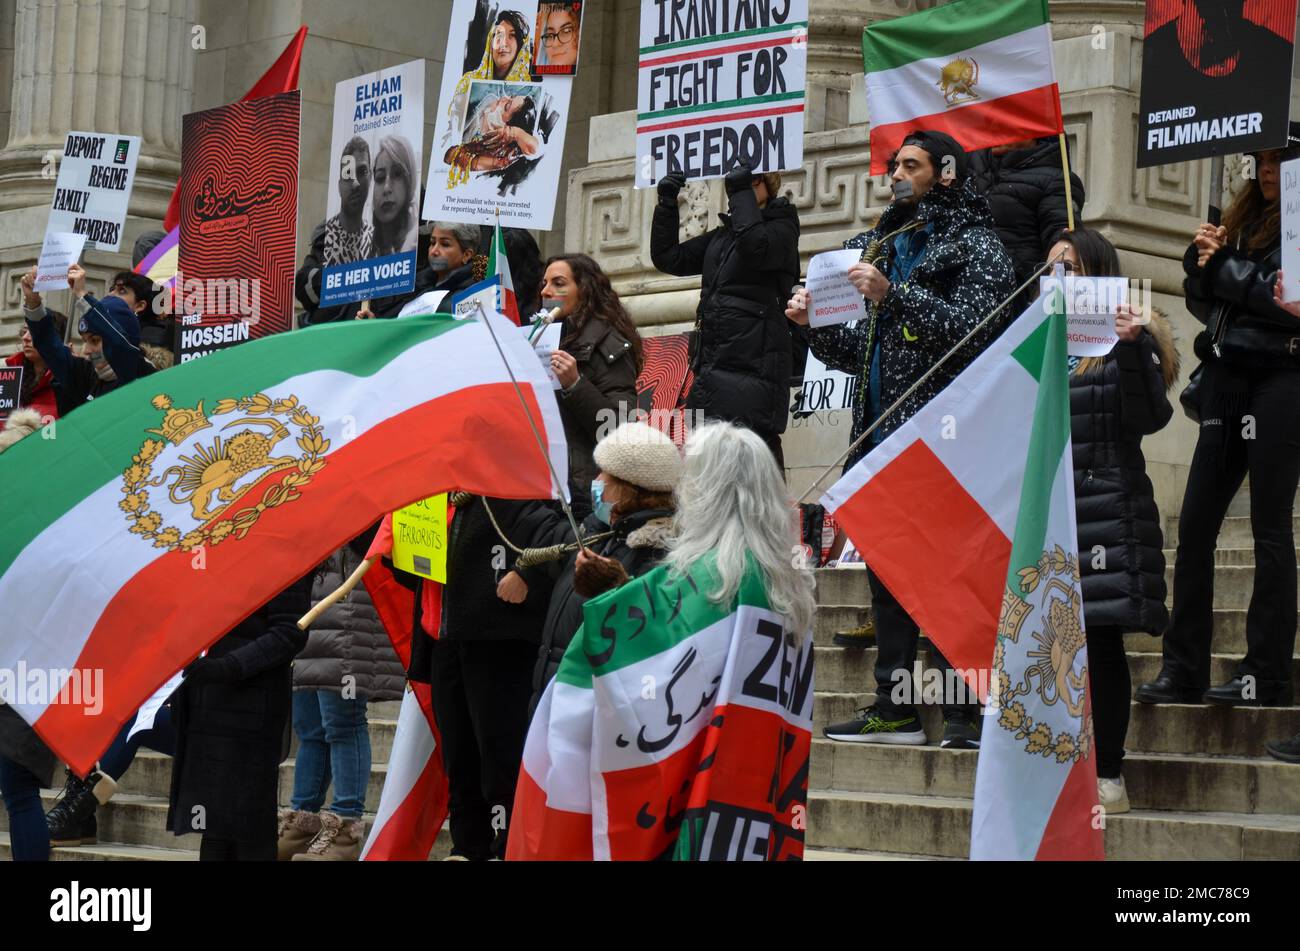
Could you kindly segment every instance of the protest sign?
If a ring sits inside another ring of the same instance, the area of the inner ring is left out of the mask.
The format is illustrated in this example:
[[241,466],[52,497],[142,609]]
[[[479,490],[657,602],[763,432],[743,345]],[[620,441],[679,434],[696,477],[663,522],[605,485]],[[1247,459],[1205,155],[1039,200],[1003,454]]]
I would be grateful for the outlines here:
[[535,35],[538,39],[535,46],[536,56],[531,67],[532,79],[537,80],[548,75],[571,76],[576,75],[580,48],[581,26],[583,7],[582,0],[544,0],[538,4]]
[[1115,326],[1116,310],[1128,304],[1129,285],[1127,279],[1120,277],[1090,277],[1054,274],[1040,278],[1040,299],[1046,306],[1055,292],[1063,293],[1067,318],[1067,333],[1068,355],[1078,357],[1090,357],[1103,356],[1111,352],[1118,340]]
[[247,317],[253,339],[292,328],[298,196],[300,93],[295,91],[185,115],[183,122],[180,247],[180,272],[175,286],[182,313],[208,317]]
[[392,560],[394,568],[442,583],[446,583],[447,541],[447,518],[448,496],[444,492],[394,512],[392,518],[393,542]]
[[437,313],[442,301],[447,295],[447,291],[431,291],[417,297],[402,308],[398,315],[399,318],[415,316],[430,315]]
[[860,261],[861,252],[853,248],[822,253],[812,257],[809,263],[806,289],[811,299],[810,324],[814,328],[864,319],[866,315],[865,299],[848,278],[848,269]]
[[692,179],[717,178],[743,161],[759,172],[798,168],[802,165],[807,47],[808,0],[788,0],[782,3],[754,3],[749,0],[701,0],[689,4],[642,0],[638,83],[636,188],[650,187],[670,171]]
[[24,366],[20,365],[16,366],[8,366],[0,365],[0,421],[19,408]]
[[84,236],[90,249],[115,252],[119,250],[142,141],[136,136],[82,132],[69,132],[66,138],[47,226],[47,233],[66,232]]
[[1284,276],[1283,299],[1288,302],[1300,301],[1300,159],[1292,159],[1281,164],[1281,205],[1282,209],[1281,224],[1282,237],[1281,252],[1281,268]]
[[803,377],[803,384],[792,411],[796,419],[820,412],[851,408],[854,401],[858,377],[829,368],[809,350]]
[[1226,154],[1283,147],[1287,140],[1297,0],[1253,0],[1249,3],[1187,3],[1153,0],[1147,3],[1139,111],[1138,168]]
[[452,296],[452,312],[458,318],[472,317],[477,311],[477,307],[481,304],[484,310],[488,312],[503,313],[502,289],[500,276],[491,276]]
[[339,82],[336,86],[331,157],[334,181],[328,195],[320,304],[324,307],[412,292],[416,281],[424,119],[425,61],[419,60]]
[[208,316],[193,314],[185,314],[178,317],[174,353],[177,364],[188,362],[246,341],[250,338],[251,327],[248,321],[237,315]]
[[86,239],[83,235],[64,232],[47,232],[37,266],[37,276],[34,286],[35,291],[44,292],[68,289],[68,269],[79,260]]
[[[557,390],[562,389],[561,383],[553,371],[550,364],[550,356],[555,350],[559,349],[563,327],[557,323],[552,323],[542,328],[532,343],[533,349],[537,354],[543,369],[551,383],[553,389]],[[532,325],[524,325],[520,330],[528,337],[533,333]]]
[[636,383],[638,416],[662,431],[681,447],[688,436],[684,406],[695,378],[690,366],[690,332],[669,335],[643,338],[644,362]]
[[534,59],[538,0],[503,0],[492,17],[487,4],[470,0],[455,0],[434,134],[423,214],[424,219],[491,224],[499,220],[501,226],[548,230],[552,227],[555,199],[561,187],[560,176],[573,77],[549,75],[533,81],[531,66]]

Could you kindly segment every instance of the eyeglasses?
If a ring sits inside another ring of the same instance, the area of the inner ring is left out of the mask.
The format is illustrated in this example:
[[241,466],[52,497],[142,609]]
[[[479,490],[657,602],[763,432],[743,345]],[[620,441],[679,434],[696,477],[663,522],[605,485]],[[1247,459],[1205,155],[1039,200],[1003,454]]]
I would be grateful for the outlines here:
[[543,33],[541,37],[542,42],[547,46],[564,45],[571,43],[576,32],[576,29],[571,23],[562,27],[557,31]]

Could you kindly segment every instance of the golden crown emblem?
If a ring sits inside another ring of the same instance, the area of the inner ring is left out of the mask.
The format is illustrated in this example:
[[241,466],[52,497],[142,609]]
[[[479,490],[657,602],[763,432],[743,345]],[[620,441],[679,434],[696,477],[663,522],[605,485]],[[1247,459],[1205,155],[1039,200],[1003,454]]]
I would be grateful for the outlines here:
[[196,433],[212,426],[203,411],[203,400],[199,401],[196,408],[173,408],[173,402],[168,395],[160,395],[153,398],[152,405],[157,409],[167,411],[160,429],[146,430],[150,433],[161,436],[176,446]]

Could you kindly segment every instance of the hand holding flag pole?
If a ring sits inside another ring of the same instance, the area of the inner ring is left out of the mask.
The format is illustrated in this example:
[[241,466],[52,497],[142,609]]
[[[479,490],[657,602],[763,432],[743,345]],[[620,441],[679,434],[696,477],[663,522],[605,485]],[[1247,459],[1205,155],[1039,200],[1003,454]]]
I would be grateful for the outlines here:
[[857,439],[852,442],[829,467],[822,472],[799,500],[799,504],[805,503],[816,493],[821,482],[843,463],[845,459],[918,389],[938,371],[946,362],[983,329],[1043,273],[1064,256],[1063,251],[1038,267],[1023,284],[1014,291],[907,389],[898,399],[878,416]]

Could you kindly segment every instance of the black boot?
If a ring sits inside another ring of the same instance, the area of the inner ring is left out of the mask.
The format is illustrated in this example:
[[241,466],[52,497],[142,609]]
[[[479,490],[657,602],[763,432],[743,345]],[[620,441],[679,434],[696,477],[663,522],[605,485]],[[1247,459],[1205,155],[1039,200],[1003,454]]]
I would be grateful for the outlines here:
[[46,816],[51,846],[76,846],[96,843],[95,812],[98,804],[93,790],[101,775],[93,771],[85,781],[68,770],[64,789],[59,799]]
[[1139,686],[1134,695],[1135,701],[1148,704],[1202,704],[1205,688],[1188,687],[1177,683],[1172,676],[1162,671],[1154,681]]

